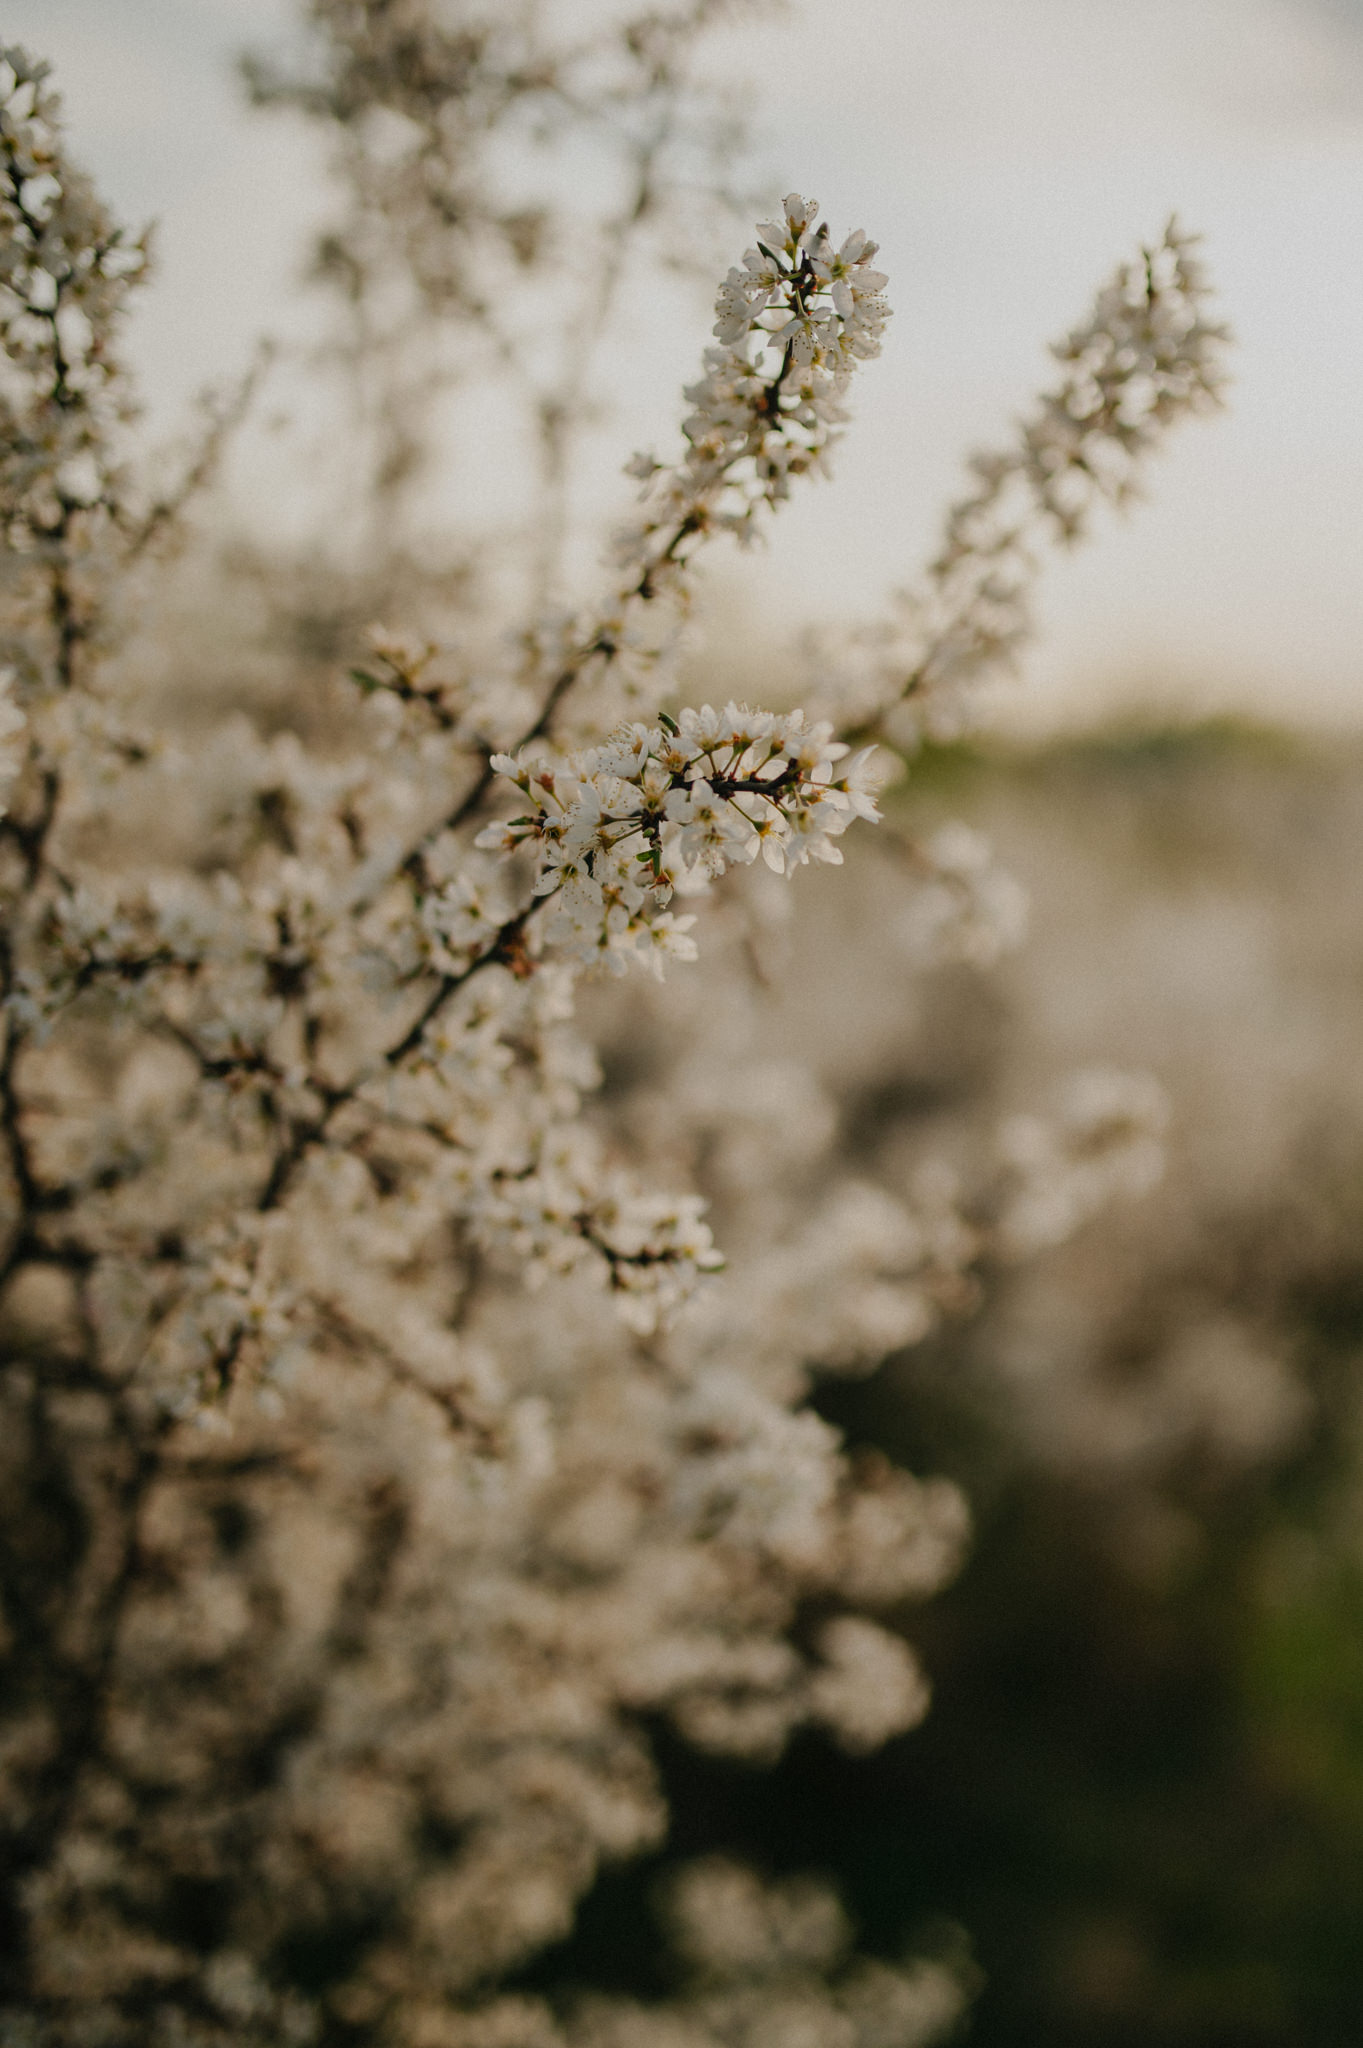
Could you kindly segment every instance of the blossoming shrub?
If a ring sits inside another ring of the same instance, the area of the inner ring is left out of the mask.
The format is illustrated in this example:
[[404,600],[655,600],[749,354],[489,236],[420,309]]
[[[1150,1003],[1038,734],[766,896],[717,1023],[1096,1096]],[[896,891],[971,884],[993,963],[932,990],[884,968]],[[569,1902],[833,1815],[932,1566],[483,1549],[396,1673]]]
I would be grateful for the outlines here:
[[[977,1186],[925,1167],[902,1188],[858,1180],[840,1163],[830,1106],[808,1078],[764,1064],[675,1075],[652,1146],[630,1141],[573,1010],[584,972],[685,974],[709,926],[717,939],[716,1019],[750,1004],[771,887],[877,818],[878,739],[959,707],[964,686],[1016,640],[1037,537],[1072,531],[1173,419],[1215,394],[1220,338],[1186,242],[1176,232],[1122,273],[1062,353],[1062,385],[950,521],[946,548],[904,620],[851,650],[845,720],[675,702],[672,662],[697,556],[717,535],[745,539],[827,453],[855,367],[877,353],[888,310],[866,236],[837,241],[795,194],[725,281],[675,463],[634,462],[644,494],[606,604],[471,657],[388,629],[295,720],[157,721],[140,639],[181,489],[150,494],[125,461],[116,328],[143,261],[67,161],[44,67],[14,48],[0,57],[0,156],[8,813],[0,830],[4,1252],[3,1771],[6,1856],[0,2040],[49,2044],[385,2042],[404,2045],[812,2041],[909,2047],[951,2023],[961,1992],[940,1965],[851,1959],[838,1903],[818,1885],[763,1886],[723,1861],[680,1873],[671,1894],[682,1988],[654,2005],[518,1993],[510,1976],[565,1933],[597,1871],[666,1837],[648,1729],[664,1721],[698,1749],[766,1761],[805,1723],[860,1752],[915,1724],[928,1689],[894,1616],[952,1573],[967,1529],[956,1489],[847,1454],[805,1400],[817,1371],[863,1372],[970,1300],[977,1265],[1067,1228],[1115,1186],[1149,1180],[1152,1105],[1120,1079],[1084,1082],[1054,1127],[1015,1126]],[[979,860],[903,839],[904,874],[960,910],[930,919],[934,943],[979,946],[991,899]],[[452,61],[448,30],[409,5],[402,66],[352,65],[349,103]],[[736,1227],[724,1270],[702,1198],[727,1177]],[[387,33],[392,9],[319,8],[336,36]],[[660,1182],[688,1154],[696,1174],[674,1194]]]

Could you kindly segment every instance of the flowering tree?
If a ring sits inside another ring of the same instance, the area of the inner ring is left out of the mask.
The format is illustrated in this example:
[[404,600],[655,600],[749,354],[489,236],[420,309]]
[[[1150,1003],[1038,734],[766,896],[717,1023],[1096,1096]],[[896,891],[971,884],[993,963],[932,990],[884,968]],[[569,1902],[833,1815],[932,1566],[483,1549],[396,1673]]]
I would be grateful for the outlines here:
[[[918,596],[810,678],[822,715],[678,704],[673,663],[699,557],[715,539],[753,537],[802,476],[824,469],[854,371],[878,353],[888,313],[872,241],[835,235],[796,194],[724,281],[675,459],[631,462],[641,495],[604,605],[467,651],[376,627],[365,660],[271,732],[235,713],[190,730],[151,686],[144,625],[180,500],[207,465],[213,435],[173,490],[151,493],[127,466],[117,323],[145,262],[67,160],[45,67],[13,48],[0,58],[7,815],[0,830],[4,1231],[3,1785],[8,1867],[0,2039],[8,2042],[520,2044],[811,2041],[909,2046],[951,2024],[961,1990],[942,1966],[851,1958],[848,1926],[826,1886],[760,1883],[723,1859],[678,1872],[667,1897],[681,1986],[667,2002],[529,1996],[511,1974],[566,1932],[600,1865],[657,1846],[667,1833],[648,1729],[663,1719],[699,1748],[765,1761],[807,1722],[864,1751],[922,1716],[927,1688],[893,1614],[952,1572],[967,1524],[955,1489],[849,1455],[805,1401],[817,1371],[867,1371],[969,1299],[974,1268],[1067,1230],[1114,1188],[1149,1180],[1156,1109],[1134,1083],[1088,1077],[1052,1123],[1015,1122],[979,1186],[925,1168],[905,1189],[859,1182],[840,1162],[826,1102],[759,1058],[674,1076],[644,1158],[573,1010],[582,976],[700,978],[720,1042],[744,1003],[773,888],[810,861],[838,865],[849,826],[875,823],[889,746],[963,716],[975,681],[1019,643],[1040,540],[1073,537],[1175,419],[1215,396],[1221,343],[1188,242],[1176,232],[1122,271],[1060,354],[1061,379],[1009,451],[984,460]],[[316,6],[333,66],[311,104],[343,128],[361,199],[353,303],[365,304],[375,221],[401,214],[403,274],[486,334],[487,308],[457,297],[468,220],[513,248],[526,223],[451,202],[479,132],[448,109],[569,96],[564,55],[508,53],[489,23],[453,35],[421,7]],[[934,943],[987,953],[1002,897],[972,842],[898,843]],[[668,103],[678,37],[706,8],[669,25],[648,15],[573,62],[609,65],[583,118]],[[372,113],[401,88],[409,128],[374,157]],[[553,469],[572,407],[539,397]],[[724,1264],[703,1197],[732,1223]]]

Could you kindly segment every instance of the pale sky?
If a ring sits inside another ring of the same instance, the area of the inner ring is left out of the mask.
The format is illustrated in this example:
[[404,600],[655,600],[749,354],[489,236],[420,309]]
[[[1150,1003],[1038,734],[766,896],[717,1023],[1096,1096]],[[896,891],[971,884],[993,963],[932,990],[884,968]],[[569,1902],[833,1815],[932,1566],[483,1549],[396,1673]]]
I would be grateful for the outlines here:
[[[1148,499],[1057,572],[1046,589],[1046,636],[1016,697],[1035,719],[1087,718],[1113,702],[1156,701],[1163,710],[1217,705],[1332,724],[1363,722],[1363,11],[1357,0],[798,0],[786,21],[727,32],[727,68],[751,80],[757,163],[771,169],[774,198],[791,185],[819,197],[838,234],[861,225],[880,239],[896,312],[884,358],[861,375],[836,478],[781,514],[766,555],[729,570],[758,616],[787,621],[868,612],[921,561],[966,448],[997,437],[1045,374],[1043,343],[1072,325],[1115,260],[1157,234],[1171,210],[1199,231],[1238,343],[1229,413],[1189,428],[1149,478]],[[291,16],[286,0],[0,0],[0,31],[55,60],[77,149],[126,218],[159,217],[159,278],[138,316],[130,347],[156,423],[165,425],[203,382],[241,366],[258,331],[290,327],[293,282],[327,199],[314,144],[287,124],[243,110],[230,61],[243,44],[268,42]],[[666,448],[678,384],[704,343],[708,322],[698,306],[693,329],[653,351],[621,396],[621,460],[643,439]]]

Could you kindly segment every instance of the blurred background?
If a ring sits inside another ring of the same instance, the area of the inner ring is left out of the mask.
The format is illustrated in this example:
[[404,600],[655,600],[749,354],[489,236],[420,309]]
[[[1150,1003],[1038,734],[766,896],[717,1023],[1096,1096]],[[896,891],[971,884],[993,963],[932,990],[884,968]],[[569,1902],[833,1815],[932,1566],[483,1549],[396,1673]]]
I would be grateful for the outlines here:
[[[900,799],[916,825],[960,817],[989,836],[1033,905],[1029,945],[989,969],[957,961],[922,977],[903,948],[870,945],[892,884],[875,851],[860,856],[858,914],[816,885],[805,943],[855,1010],[786,1006],[784,1050],[817,1070],[840,1104],[847,1155],[871,1172],[904,1151],[943,1149],[1094,1061],[1153,1072],[1173,1104],[1165,1183],[1023,1269],[991,1275],[980,1315],[821,1402],[855,1444],[961,1480],[975,1505],[976,1545],[956,1588],[912,1620],[937,1699],[925,1727],[855,1768],[811,1737],[772,1775],[668,1750],[678,1850],[727,1844],[771,1868],[834,1871],[874,1948],[933,1923],[967,1928],[982,1977],[971,2039],[1052,2048],[1330,2048],[1363,2036],[1363,586],[1363,264],[1363,5],[1332,0],[809,0],[723,29],[710,56],[749,127],[736,177],[757,192],[812,191],[841,231],[862,224],[881,239],[897,316],[885,357],[861,378],[836,484],[783,511],[768,554],[720,568],[692,666],[759,696],[792,629],[857,621],[924,558],[968,446],[997,438],[1046,373],[1042,343],[1079,318],[1098,279],[1174,210],[1200,232],[1238,342],[1229,411],[1183,435],[1136,506],[1047,582],[1042,636],[1000,698],[993,738],[924,755]],[[243,46],[285,48],[297,26],[282,0],[8,0],[5,30],[54,58],[84,156],[124,215],[158,218],[159,275],[130,340],[154,429],[169,434],[203,381],[238,373],[262,331],[305,342],[316,315],[296,283],[329,203],[326,160],[305,128],[249,111],[233,66]],[[685,284],[632,311],[596,376],[613,399],[583,470],[574,588],[589,595],[602,531],[623,502],[618,461],[663,421],[707,326],[703,296]],[[214,516],[291,549],[326,499],[325,421],[286,367],[244,437]],[[649,1892],[634,1868],[598,1887],[571,1950],[545,1959],[544,1977],[637,1984]],[[430,535],[475,473],[499,508],[497,421],[450,421],[451,457],[423,486]]]

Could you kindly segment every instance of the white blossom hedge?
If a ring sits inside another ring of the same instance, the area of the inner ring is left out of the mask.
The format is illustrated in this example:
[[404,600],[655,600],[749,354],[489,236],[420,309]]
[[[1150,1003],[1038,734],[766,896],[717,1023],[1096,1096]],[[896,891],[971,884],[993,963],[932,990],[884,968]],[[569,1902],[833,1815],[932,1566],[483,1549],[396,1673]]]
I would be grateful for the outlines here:
[[[1058,354],[1059,381],[1004,453],[982,459],[926,578],[882,624],[814,650],[808,712],[679,702],[676,657],[700,557],[715,541],[752,539],[802,477],[825,471],[855,373],[879,352],[889,314],[873,241],[835,235],[797,194],[726,276],[674,459],[630,462],[639,497],[604,604],[449,645],[383,626],[329,684],[328,715],[264,725],[232,711],[194,734],[150,719],[137,630],[174,582],[169,548],[229,414],[167,491],[142,480],[118,352],[119,322],[146,262],[68,159],[46,67],[15,47],[0,52],[4,760],[9,810],[0,827],[0,1172],[4,1325],[0,1756],[5,1853],[0,2030],[5,2048],[371,2042],[417,2048],[910,2047],[954,2023],[963,1991],[941,1963],[862,1958],[826,1885],[759,1881],[723,1857],[678,1873],[668,1894],[679,1989],[659,2003],[518,1991],[512,1974],[566,1933],[600,1866],[658,1848],[668,1831],[648,1730],[667,1720],[689,1744],[762,1763],[807,1723],[856,1752],[914,1725],[929,1692],[898,1621],[957,1567],[968,1513],[953,1487],[850,1454],[806,1402],[818,1372],[864,1372],[969,1303],[979,1268],[1053,1239],[1158,1170],[1159,1100],[1123,1076],[1081,1076],[1057,1119],[1010,1122],[992,1176],[968,1188],[928,1162],[905,1188],[858,1180],[804,1083],[751,1066],[724,1100],[679,1073],[652,1158],[614,1127],[574,999],[583,975],[686,977],[714,932],[716,1031],[769,883],[841,857],[848,830],[895,833],[915,941],[980,961],[1021,934],[1018,901],[969,833],[915,839],[878,818],[877,790],[920,735],[959,729],[981,681],[1020,645],[1043,542],[1073,539],[1179,419],[1216,398],[1223,342],[1191,244],[1176,229],[1119,274]],[[712,10],[637,17],[580,44],[525,47],[502,16],[315,0],[322,82],[255,84],[334,125],[352,181],[352,271],[371,261],[487,338],[461,236],[531,269],[551,234],[479,197],[479,148],[510,106],[618,126],[647,218],[661,144],[634,117],[692,91],[681,59]],[[727,1264],[696,1181],[669,1190],[654,1169],[703,1133],[744,1142],[747,1229]],[[382,336],[397,440],[410,429],[412,315]],[[370,146],[376,109],[401,117],[402,148]],[[607,221],[596,255],[604,275],[626,230]],[[549,477],[566,442],[543,401]]]

